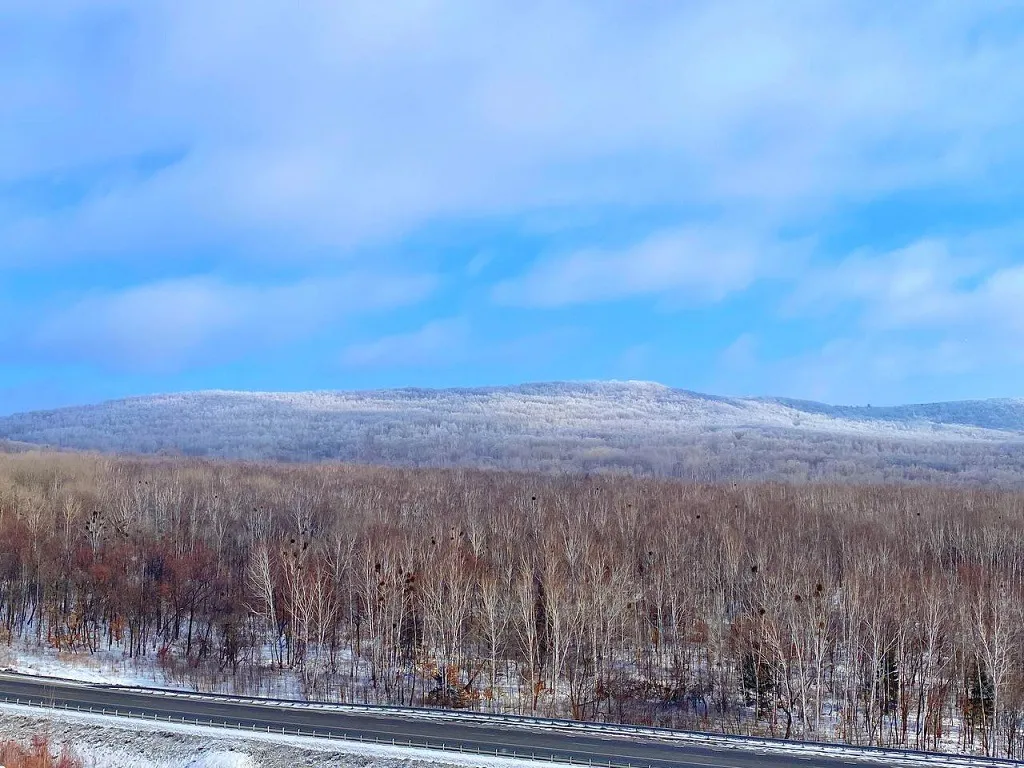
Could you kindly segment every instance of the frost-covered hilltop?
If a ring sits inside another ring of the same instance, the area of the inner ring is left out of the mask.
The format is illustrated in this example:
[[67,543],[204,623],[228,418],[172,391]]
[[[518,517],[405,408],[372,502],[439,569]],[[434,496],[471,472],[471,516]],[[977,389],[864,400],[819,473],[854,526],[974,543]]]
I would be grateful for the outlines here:
[[1024,485],[1024,399],[1007,399],[876,408],[841,406],[783,399],[715,397],[640,381],[542,384],[474,389],[411,389],[357,392],[260,393],[215,391],[133,398],[95,405],[21,414],[0,419],[0,438],[58,447],[141,453],[168,453],[249,459],[340,460],[420,466],[465,466],[574,471],[623,470],[703,479],[775,477],[789,479],[831,478],[986,481]]

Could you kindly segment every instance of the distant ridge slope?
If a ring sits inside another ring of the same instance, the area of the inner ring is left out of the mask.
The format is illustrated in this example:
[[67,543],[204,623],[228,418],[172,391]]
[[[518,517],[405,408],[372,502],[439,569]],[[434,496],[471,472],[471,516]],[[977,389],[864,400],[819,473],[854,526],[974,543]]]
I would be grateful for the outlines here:
[[213,391],[131,398],[87,406],[33,412],[0,418],[0,439],[59,447],[135,453],[165,453],[259,460],[340,460],[413,466],[465,466],[554,471],[618,470],[701,479],[744,478],[938,481],[1024,485],[1024,400],[1008,399],[882,407],[835,406],[781,398],[734,398],[700,394],[648,382],[584,382],[459,389],[403,389],[357,392],[270,393]]

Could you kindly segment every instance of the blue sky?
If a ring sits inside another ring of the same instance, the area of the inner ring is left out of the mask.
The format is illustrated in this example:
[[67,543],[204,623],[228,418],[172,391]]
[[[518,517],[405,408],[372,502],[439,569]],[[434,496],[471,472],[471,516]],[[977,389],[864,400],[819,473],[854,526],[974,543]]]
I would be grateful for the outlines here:
[[539,380],[633,378],[725,394],[771,394],[847,403],[886,403],[1024,395],[1024,5],[1000,0],[916,3],[745,1],[364,2],[249,0],[4,0],[0,13],[0,413],[147,393],[212,388],[277,390],[502,384]]

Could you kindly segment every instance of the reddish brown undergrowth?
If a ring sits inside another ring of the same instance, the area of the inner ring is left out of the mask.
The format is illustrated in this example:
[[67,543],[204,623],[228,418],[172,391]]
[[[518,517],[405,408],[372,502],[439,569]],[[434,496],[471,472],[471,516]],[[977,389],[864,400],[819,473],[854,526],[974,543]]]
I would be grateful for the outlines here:
[[57,749],[51,745],[48,738],[44,736],[37,736],[32,739],[30,744],[26,745],[12,740],[0,741],[0,765],[4,768],[83,768],[83,763],[74,755],[72,751],[64,747]]

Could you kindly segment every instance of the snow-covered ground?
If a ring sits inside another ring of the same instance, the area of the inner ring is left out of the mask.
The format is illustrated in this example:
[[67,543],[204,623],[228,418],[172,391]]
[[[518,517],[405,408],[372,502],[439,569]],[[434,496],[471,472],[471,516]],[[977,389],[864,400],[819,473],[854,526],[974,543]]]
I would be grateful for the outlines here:
[[0,669],[32,675],[46,676],[91,683],[119,684],[149,687],[172,687],[158,668],[151,660],[127,659],[120,649],[105,649],[89,654],[62,653],[49,646],[28,645],[23,640],[10,647],[0,647]]
[[322,740],[314,738],[230,731],[226,729],[132,720],[6,704],[0,704],[0,733],[9,738],[27,740],[38,734],[48,734],[53,745],[70,745],[89,768],[259,768],[422,768],[430,766],[497,768],[533,768],[538,764],[528,760],[470,755],[435,750]]
[[[241,731],[223,728],[138,720],[125,720],[108,716],[0,703],[0,736],[28,742],[35,735],[45,735],[54,747],[70,746],[89,768],[308,768],[415,768],[435,766],[494,768],[536,768],[542,761],[492,756],[461,754],[454,752]],[[783,752],[803,761],[820,758],[845,760],[846,764],[924,766],[939,768],[1010,765],[1007,761],[936,755],[905,756],[890,752],[871,753],[847,747],[818,745],[758,743],[755,739],[746,746],[727,738],[718,739],[678,734],[679,741],[699,741],[706,747],[767,753]]]
[[[173,449],[189,453],[241,458],[334,458],[376,461],[393,454],[403,463],[427,461],[443,443],[446,453],[501,464],[539,442],[564,441],[585,450],[632,449],[639,438],[647,444],[671,443],[734,430],[776,435],[888,439],[893,440],[998,443],[1024,440],[1024,400],[1005,399],[876,408],[845,406],[771,398],[734,398],[705,395],[647,382],[592,382],[540,384],[493,388],[429,390],[417,389],[358,392],[198,392],[135,398],[0,418],[0,437],[37,444],[146,453]],[[387,451],[367,453],[367,439]]]
[[[72,654],[58,651],[50,646],[38,646],[30,639],[22,638],[11,646],[0,646],[0,670],[88,683],[99,683],[168,691],[167,696],[215,694],[231,694],[288,701],[290,706],[324,709],[338,708],[348,710],[361,707],[359,703],[316,701],[307,703],[295,670],[280,670],[263,682],[260,690],[241,689],[228,676],[221,680],[205,678],[201,687],[171,676],[159,667],[154,657],[128,659],[120,648],[112,648],[91,653]],[[967,757],[960,745],[960,721],[956,718],[945,720],[941,750],[952,757]],[[408,717],[435,719],[458,719],[491,718],[491,714],[481,712],[422,709],[403,713]],[[633,731],[632,726],[619,726],[609,723],[601,728],[608,734],[630,735]],[[690,742],[693,738],[682,731],[671,734],[662,732],[661,737]],[[822,735],[830,732],[831,716],[824,715]],[[728,746],[734,743],[727,735],[715,744],[719,746]],[[564,721],[563,730],[581,726],[570,721]],[[710,743],[704,736],[694,736],[697,740]],[[503,712],[510,715],[516,711],[514,707]],[[537,727],[523,722],[523,727]],[[837,744],[836,749],[848,748]],[[562,699],[568,694],[562,691]],[[515,720],[509,723],[515,728]]]
[[[155,657],[131,658],[119,647],[104,648],[92,653],[71,653],[59,651],[48,645],[39,645],[32,639],[19,638],[9,646],[0,645],[0,669],[24,674],[59,678],[74,681],[190,691],[197,691],[201,688],[184,677],[175,675],[160,667]],[[238,682],[227,676],[222,680],[204,679],[202,691],[218,693],[242,693],[282,699],[304,699],[301,682],[295,670],[278,670],[263,681],[260,690],[239,690]]]

